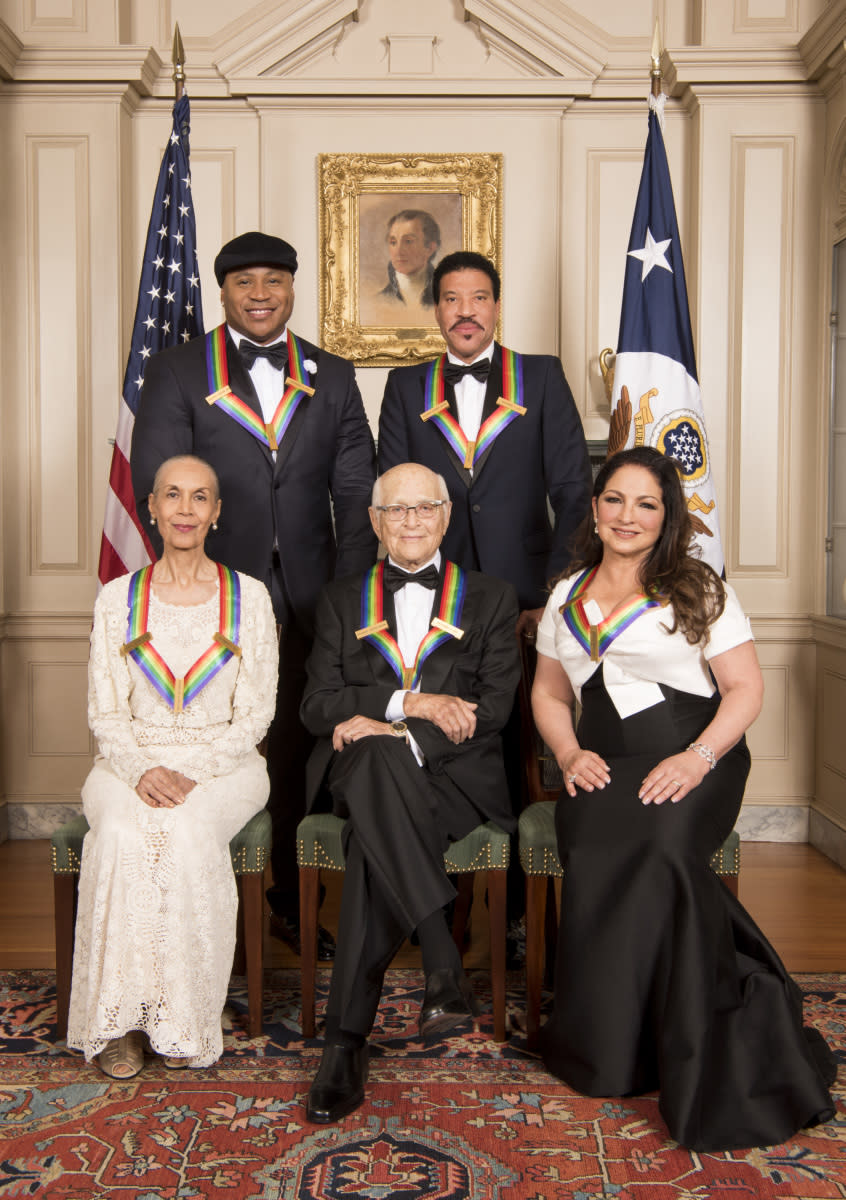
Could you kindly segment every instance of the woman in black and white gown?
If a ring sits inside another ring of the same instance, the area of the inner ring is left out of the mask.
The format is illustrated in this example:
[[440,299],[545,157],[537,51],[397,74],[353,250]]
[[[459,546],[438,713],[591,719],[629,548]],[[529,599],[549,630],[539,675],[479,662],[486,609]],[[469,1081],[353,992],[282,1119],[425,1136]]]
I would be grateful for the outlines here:
[[[555,813],[564,880],[553,1011],[542,1032],[542,1052],[547,1068],[584,1095],[617,1096],[660,1089],[659,1108],[674,1139],[694,1150],[722,1150],[780,1143],[802,1127],[828,1120],[835,1111],[828,1089],[837,1071],[821,1035],[802,1026],[802,995],[755,923],[709,868],[709,860],[731,831],[739,811],[750,763],[743,734],[761,710],[763,686],[749,624],[732,589],[689,551],[692,529],[675,463],[649,447],[614,455],[596,477],[591,519],[583,527],[576,565],[556,585],[539,627],[533,705],[537,725],[564,773],[565,785]],[[572,725],[572,700],[583,705],[577,732]]]

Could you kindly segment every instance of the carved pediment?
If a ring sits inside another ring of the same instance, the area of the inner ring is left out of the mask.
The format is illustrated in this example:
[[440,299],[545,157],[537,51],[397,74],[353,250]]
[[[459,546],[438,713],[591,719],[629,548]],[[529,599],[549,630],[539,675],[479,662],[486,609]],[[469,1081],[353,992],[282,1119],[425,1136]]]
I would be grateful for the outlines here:
[[311,82],[319,93],[337,89],[347,79],[358,94],[366,92],[368,83],[378,84],[380,90],[420,90],[424,80],[433,80],[434,90],[451,83],[453,91],[495,89],[498,80],[515,87],[522,81],[548,81],[559,94],[589,94],[609,59],[601,33],[559,0],[428,0],[425,5],[416,0],[287,0],[254,5],[206,38],[195,37],[190,26],[183,29],[191,79],[219,80],[230,94],[269,94],[301,91]]

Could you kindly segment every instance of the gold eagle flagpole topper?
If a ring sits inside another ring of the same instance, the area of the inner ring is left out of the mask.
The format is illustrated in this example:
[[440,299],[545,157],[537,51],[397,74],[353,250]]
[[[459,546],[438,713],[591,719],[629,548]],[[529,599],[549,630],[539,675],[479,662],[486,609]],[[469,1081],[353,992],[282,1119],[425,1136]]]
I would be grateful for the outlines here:
[[[632,419],[632,407],[627,387],[623,386],[617,407],[612,411],[610,419],[607,458],[624,448],[627,442]],[[662,50],[660,20],[656,17],[650,56],[651,62],[650,76],[652,96],[656,98],[661,95],[662,75],[660,61]],[[606,347],[599,353],[599,364],[609,405],[613,403],[614,369],[615,351],[610,347]]]

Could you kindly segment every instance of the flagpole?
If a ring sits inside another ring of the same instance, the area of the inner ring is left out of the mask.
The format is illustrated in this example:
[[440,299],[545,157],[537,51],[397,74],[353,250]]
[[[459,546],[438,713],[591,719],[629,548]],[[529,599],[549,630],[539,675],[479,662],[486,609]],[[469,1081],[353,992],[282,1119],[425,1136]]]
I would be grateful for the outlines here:
[[[714,484],[693,341],[680,235],[663,135],[663,112],[667,97],[662,88],[660,24],[656,21],[652,45],[646,145],[626,258],[619,329],[613,372],[608,448],[609,456],[625,447],[652,446],[677,462],[693,529],[704,560],[719,573],[724,569]],[[600,362],[608,384],[608,354]]]
[[105,509],[98,572],[100,586],[155,559],[155,549],[136,510],[131,478],[130,455],[133,429],[143,387],[146,364],[158,352],[203,334],[201,291],[196,252],[196,227],[191,190],[189,138],[190,128],[190,106],[185,87],[185,54],[178,24],[173,39],[173,78],[175,89],[171,131],[162,157],[143,254],[133,328],[120,402]]
[[178,22],[175,23],[172,51],[172,61],[174,69],[172,77],[174,84],[174,101],[179,101],[183,96],[186,77],[184,72],[185,54]]
[[662,50],[660,28],[660,19],[656,17],[651,53],[651,88],[652,96],[656,98],[661,95],[662,73],[660,63],[660,58]]

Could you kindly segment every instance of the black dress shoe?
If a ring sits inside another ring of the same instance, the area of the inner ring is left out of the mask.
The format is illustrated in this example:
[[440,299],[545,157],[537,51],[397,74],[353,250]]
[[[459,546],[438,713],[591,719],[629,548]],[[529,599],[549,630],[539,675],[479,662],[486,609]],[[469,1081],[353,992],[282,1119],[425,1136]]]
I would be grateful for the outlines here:
[[366,1044],[359,1048],[329,1042],[324,1048],[320,1064],[308,1094],[306,1105],[306,1117],[311,1123],[328,1124],[337,1122],[360,1106],[364,1099],[364,1087],[368,1074],[368,1048]]
[[[301,946],[298,924],[287,917],[271,912],[269,926],[271,935],[285,942],[297,955],[301,955]],[[323,962],[334,960],[336,946],[335,941],[330,931],[319,925],[317,939],[317,960]]]
[[440,968],[427,975],[424,998],[419,1017],[419,1034],[424,1038],[442,1034],[460,1025],[468,1023],[480,1013],[480,1007],[473,993],[470,983],[463,973],[459,974],[449,968]]

